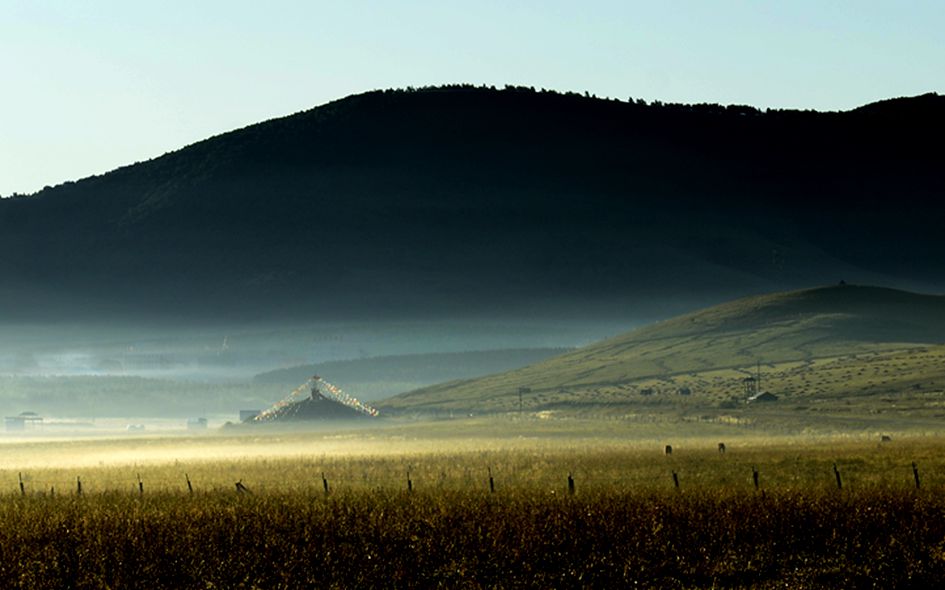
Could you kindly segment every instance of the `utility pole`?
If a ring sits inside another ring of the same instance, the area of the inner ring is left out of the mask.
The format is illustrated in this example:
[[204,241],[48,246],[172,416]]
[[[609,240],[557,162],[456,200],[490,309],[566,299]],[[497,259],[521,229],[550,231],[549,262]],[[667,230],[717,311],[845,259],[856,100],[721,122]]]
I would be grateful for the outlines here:
[[531,393],[531,389],[528,387],[518,387],[519,407],[519,415],[521,416],[523,413],[523,394],[527,393]]

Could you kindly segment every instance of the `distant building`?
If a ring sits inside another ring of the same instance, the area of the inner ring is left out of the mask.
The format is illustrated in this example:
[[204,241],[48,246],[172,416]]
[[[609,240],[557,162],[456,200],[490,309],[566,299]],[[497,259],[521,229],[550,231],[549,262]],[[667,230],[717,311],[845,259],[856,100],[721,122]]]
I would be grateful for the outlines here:
[[748,403],[757,402],[769,402],[778,401],[779,397],[769,392],[760,392],[748,398]]
[[28,427],[43,423],[43,418],[34,412],[26,411],[16,416],[6,417],[4,419],[5,429],[8,431],[23,431]]

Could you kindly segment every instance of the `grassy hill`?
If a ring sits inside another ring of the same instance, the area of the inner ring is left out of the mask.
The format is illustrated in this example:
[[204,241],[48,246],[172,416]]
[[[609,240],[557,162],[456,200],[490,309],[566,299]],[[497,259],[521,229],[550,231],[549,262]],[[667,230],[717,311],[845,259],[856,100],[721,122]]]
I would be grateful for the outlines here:
[[476,379],[450,382],[410,392],[387,400],[380,407],[391,411],[410,410],[510,411],[518,408],[519,388],[529,388],[523,396],[523,407],[530,411],[565,409],[605,409],[638,412],[641,408],[736,409],[745,402],[744,379],[761,370],[763,388],[782,397],[776,406],[817,410],[856,400],[876,402],[909,393],[909,402],[897,407],[937,407],[945,402],[945,297],[915,294],[890,289],[844,285],[745,298],[662,322],[520,369]]
[[621,310],[665,317],[670,300],[677,312],[735,297],[839,280],[937,288],[945,283],[942,269],[945,179],[934,139],[945,134],[945,98],[934,94],[891,100],[844,112],[764,110],[743,106],[643,103],[515,87],[503,89],[455,86],[404,91],[376,91],[348,97],[302,112],[220,135],[148,161],[0,202],[0,303],[7,319],[105,318],[173,315],[191,317],[389,317],[543,312],[551,316]]

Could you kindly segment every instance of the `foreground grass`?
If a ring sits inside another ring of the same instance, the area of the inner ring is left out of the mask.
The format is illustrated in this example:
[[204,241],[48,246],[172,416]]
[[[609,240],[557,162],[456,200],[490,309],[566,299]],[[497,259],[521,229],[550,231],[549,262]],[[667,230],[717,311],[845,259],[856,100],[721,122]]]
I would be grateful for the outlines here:
[[[499,441],[430,439],[412,441],[347,439],[335,448],[324,446],[339,436],[294,434],[244,439],[87,441],[77,450],[84,455],[96,448],[122,458],[121,448],[163,445],[167,452],[234,448],[233,453],[266,445],[274,455],[178,462],[49,465],[48,456],[25,445],[4,447],[4,454],[24,457],[22,465],[1,471],[0,506],[0,588],[266,588],[441,587],[445,588],[574,587],[688,588],[693,587],[939,587],[945,578],[945,441],[935,436],[902,437],[890,443],[847,437],[730,440],[725,455],[718,452],[715,439],[676,439],[671,457],[654,441],[552,437]],[[842,474],[843,489],[836,489],[834,463]],[[912,463],[921,471],[921,487],[915,487]],[[567,475],[572,475],[576,492],[568,493]],[[234,482],[239,481],[251,492],[237,493]],[[760,473],[758,489],[750,476],[755,468]],[[194,493],[186,489],[184,474],[193,481]],[[329,481],[330,493],[323,491],[322,473]],[[296,453],[274,452],[285,444]],[[488,487],[490,469],[496,490]],[[23,494],[16,484],[23,473]],[[78,495],[76,477],[84,483]]]
[[529,492],[491,496],[461,492],[396,493],[363,491],[328,498],[286,493],[250,497],[157,495],[139,499],[127,494],[74,498],[31,498],[8,500],[0,504],[0,582],[4,587],[87,588],[514,587],[785,587],[934,587],[945,578],[945,502],[933,495],[874,492],[854,495],[822,494],[587,494],[565,497]]

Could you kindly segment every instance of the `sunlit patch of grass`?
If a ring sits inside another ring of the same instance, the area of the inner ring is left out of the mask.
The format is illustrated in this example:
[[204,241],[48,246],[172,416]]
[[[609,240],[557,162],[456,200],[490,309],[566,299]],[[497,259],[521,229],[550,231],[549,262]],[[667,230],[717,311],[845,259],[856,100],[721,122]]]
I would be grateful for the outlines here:
[[[486,441],[480,438],[418,437],[396,430],[385,433],[257,433],[253,435],[152,440],[167,453],[163,460],[140,464],[119,461],[94,465],[64,459],[58,466],[30,445],[6,445],[5,453],[24,452],[19,466],[0,473],[0,585],[7,587],[289,588],[296,587],[629,587],[845,587],[866,585],[927,587],[945,579],[945,444],[938,436],[904,436],[887,443],[858,436],[746,438],[727,439],[725,454],[718,451],[716,438],[680,436],[663,440],[541,432]],[[104,440],[75,443],[74,452],[115,452],[143,441]],[[215,458],[175,460],[174,453],[186,449],[218,452]],[[920,470],[921,486],[916,488],[912,463]],[[842,475],[842,489],[836,488],[834,464]],[[575,494],[568,493],[567,475],[575,481]],[[672,442],[673,454],[663,453],[663,442]]]

